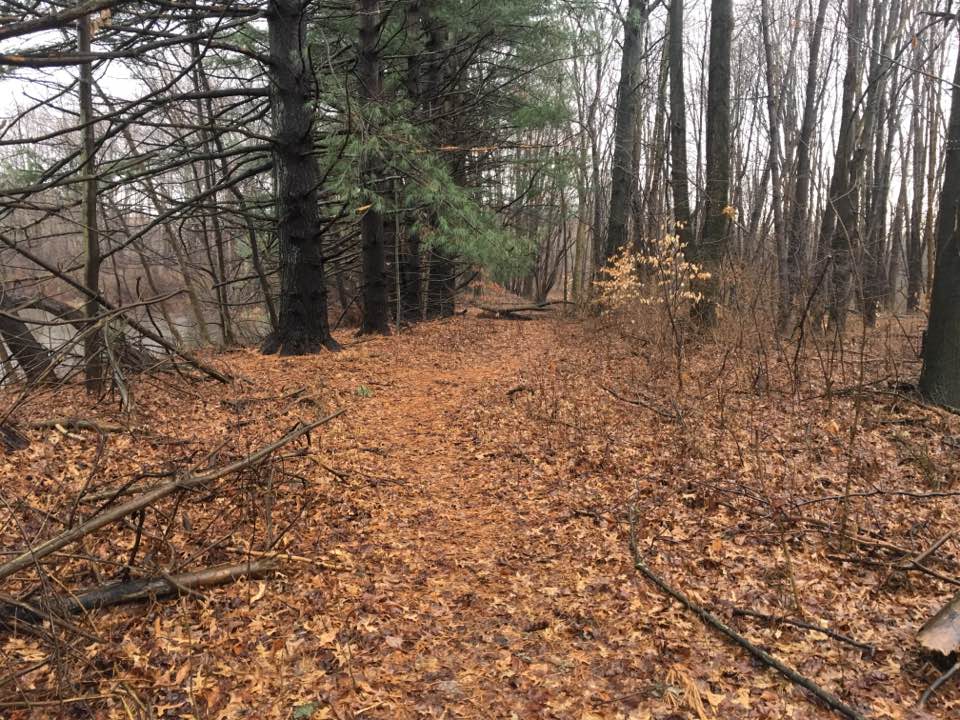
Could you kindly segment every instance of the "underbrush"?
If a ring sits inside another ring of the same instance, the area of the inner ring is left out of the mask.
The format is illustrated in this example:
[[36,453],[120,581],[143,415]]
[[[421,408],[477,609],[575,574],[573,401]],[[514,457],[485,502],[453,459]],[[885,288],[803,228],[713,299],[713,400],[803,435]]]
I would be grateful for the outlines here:
[[[529,384],[537,390],[525,399],[529,422],[540,424],[544,449],[569,471],[569,482],[581,499],[575,511],[628,535],[634,532],[640,555],[683,592],[706,605],[747,636],[874,717],[902,717],[940,671],[919,651],[914,634],[960,585],[958,545],[954,536],[958,508],[960,460],[957,416],[923,403],[915,393],[921,317],[884,317],[876,328],[853,327],[842,337],[806,329],[783,339],[773,332],[773,320],[753,310],[769,303],[730,307],[716,329],[695,334],[687,321],[689,304],[624,303],[586,325],[562,323],[555,330],[556,354],[530,372]],[[943,689],[929,707],[943,717],[960,706],[960,691]],[[845,636],[844,641],[784,623],[785,619],[805,622]],[[723,668],[706,673],[708,682],[725,683]]]

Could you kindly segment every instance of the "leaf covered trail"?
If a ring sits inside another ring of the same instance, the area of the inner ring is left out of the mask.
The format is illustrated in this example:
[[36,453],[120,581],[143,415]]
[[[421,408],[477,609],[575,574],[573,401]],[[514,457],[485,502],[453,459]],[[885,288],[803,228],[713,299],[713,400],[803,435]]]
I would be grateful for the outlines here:
[[[854,414],[848,401],[790,403],[773,394],[744,393],[754,369],[716,375],[712,352],[690,373],[682,423],[617,400],[602,387],[647,393],[666,408],[671,398],[657,372],[605,331],[558,319],[518,322],[465,318],[420,326],[401,336],[354,341],[342,353],[299,358],[264,357],[249,349],[213,358],[238,377],[233,385],[138,383],[134,417],[123,417],[105,402],[93,407],[78,387],[57,395],[57,411],[130,427],[109,437],[91,494],[150,468],[228,462],[278,437],[292,426],[346,407],[346,414],[312,434],[309,445],[286,449],[269,469],[228,483],[206,498],[193,495],[148,514],[140,562],[147,574],[158,556],[166,567],[192,567],[239,560],[245,548],[262,549],[279,536],[280,570],[273,578],[212,589],[196,596],[104,610],[83,619],[100,642],[79,641],[74,650],[89,659],[75,696],[97,689],[99,699],[71,706],[79,717],[129,718],[129,708],[150,706],[156,718],[645,718],[833,718],[792,686],[714,635],[633,571],[627,546],[629,509],[636,508],[639,546],[648,562],[679,588],[738,626],[746,636],[874,718],[913,717],[909,708],[935,673],[918,661],[912,635],[950,590],[926,578],[890,576],[881,545],[919,550],[951,528],[958,502],[951,496],[918,505],[899,495],[864,496],[851,506],[851,523],[864,543],[846,552],[871,564],[837,563],[811,523],[835,521],[833,497],[848,479],[846,424]],[[94,435],[35,429],[29,450],[2,457],[9,488],[39,511],[22,521],[23,533],[38,539],[50,535],[47,518],[67,507],[87,479],[98,450]],[[931,479],[911,458],[922,450],[949,480],[958,462],[950,445],[938,448],[929,417],[911,406],[896,411],[897,426],[917,429],[891,437],[888,408],[867,406],[858,454],[854,491],[881,486],[918,493]],[[878,646],[874,656],[812,632],[731,618],[733,606],[792,616],[798,599],[806,618]],[[129,523],[84,544],[83,553],[121,560],[129,554],[134,532]],[[72,589],[109,581],[77,553],[60,560],[57,581]],[[3,659],[13,667],[44,658],[44,649],[25,635],[3,639]],[[817,497],[789,527],[769,512]],[[56,686],[45,666],[22,677],[23,689]],[[954,573],[957,554],[946,545],[933,561],[945,573]],[[37,422],[49,416],[49,404],[37,400],[24,410]],[[945,687],[936,701],[942,710],[957,702],[957,690]],[[23,538],[10,534],[3,549],[20,547]],[[17,711],[11,717],[44,717],[44,712]]]

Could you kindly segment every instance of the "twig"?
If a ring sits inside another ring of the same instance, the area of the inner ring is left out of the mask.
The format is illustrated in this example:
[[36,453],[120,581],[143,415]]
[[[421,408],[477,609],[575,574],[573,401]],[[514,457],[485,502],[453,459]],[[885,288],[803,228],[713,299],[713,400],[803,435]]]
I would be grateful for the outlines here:
[[62,428],[78,430],[91,430],[100,433],[117,433],[124,432],[125,428],[119,425],[107,424],[98,423],[94,421],[76,417],[64,417],[37,421],[26,423],[26,427],[37,429],[58,429]]
[[156,502],[176,492],[191,489],[234,473],[255,464],[269,456],[276,450],[343,414],[346,409],[341,409],[325,417],[296,429],[274,442],[235,462],[201,473],[183,473],[173,480],[155,487],[106,512],[101,513],[35,547],[31,547],[0,567],[0,581],[37,562],[43,558],[69,545],[83,537],[132,513],[152,505]]
[[857,641],[843,634],[821,626],[780,616],[771,615],[747,609],[733,608],[733,615],[755,618],[769,622],[790,625],[818,632],[867,652],[871,657],[875,652],[875,646]]
[[331,571],[342,571],[346,569],[343,566],[335,565],[319,560],[300,555],[296,555],[275,551],[261,551],[244,548],[234,548],[228,547],[223,549],[227,552],[236,553],[261,558],[281,560],[313,565]]
[[958,662],[935,680],[925,691],[922,695],[917,706],[922,709],[933,694],[960,669],[960,662]]
[[643,561],[636,543],[635,528],[635,517],[631,515],[630,549],[636,569],[662,592],[675,600],[692,612],[704,623],[713,628],[768,666],[773,668],[789,680],[807,690],[836,712],[852,720],[866,720],[865,716],[839,698],[775,658],[749,641],[742,635],[725,624],[715,615],[693,601],[680,591],[672,587]]
[[667,419],[677,422],[682,421],[682,416],[680,412],[676,410],[672,411],[665,410],[638,396],[634,399],[627,398],[621,395],[611,388],[601,385],[598,386],[616,399],[629,404],[646,408]]

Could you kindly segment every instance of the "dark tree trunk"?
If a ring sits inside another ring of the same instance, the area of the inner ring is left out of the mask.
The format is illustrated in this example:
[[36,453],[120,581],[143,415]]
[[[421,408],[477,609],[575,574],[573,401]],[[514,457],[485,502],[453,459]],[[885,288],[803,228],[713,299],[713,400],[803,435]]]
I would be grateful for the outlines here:
[[402,321],[407,322],[414,322],[421,319],[421,266],[420,243],[419,233],[412,231],[407,238],[407,246],[406,251],[401,260],[401,303]]
[[[770,29],[771,22],[769,0],[761,0],[761,30],[764,52],[766,81],[767,85],[767,106],[770,138],[768,164],[770,177],[775,245],[777,252],[777,266],[780,289],[787,284],[786,275],[787,269],[781,171],[781,159],[780,126],[781,108],[779,98],[787,88],[777,88],[775,67]],[[762,200],[756,206],[762,205]]]
[[859,205],[859,189],[856,184],[856,170],[853,156],[855,149],[856,111],[855,103],[860,77],[860,44],[862,40],[858,35],[863,25],[862,0],[848,0],[847,33],[847,56],[841,103],[841,119],[829,196],[821,228],[821,241],[829,244],[832,269],[829,304],[831,326],[842,332],[850,296],[850,282],[852,251],[857,245],[857,209]]
[[327,311],[327,294],[318,198],[318,169],[313,151],[311,98],[312,76],[306,54],[306,0],[270,0],[267,14],[270,46],[271,97],[274,125],[274,158],[276,181],[276,209],[280,250],[281,280],[278,328],[263,344],[263,352],[296,355],[318,352],[322,348],[337,349],[338,345],[330,333]]
[[[857,250],[861,259],[860,272],[861,303],[865,322],[870,326],[875,325],[885,281],[885,258],[887,206],[895,125],[887,122],[888,109],[895,105],[898,91],[897,67],[890,68],[886,59],[893,54],[891,43],[896,28],[900,2],[893,0],[885,9],[881,0],[873,0],[873,33],[870,46],[880,51],[871,54],[870,71],[867,83],[867,95],[862,132],[857,153],[856,182],[862,188],[865,221],[862,245]],[[871,147],[873,151],[872,162],[866,160]],[[887,82],[892,87],[888,96],[886,88]]]
[[671,176],[674,210],[674,227],[683,246],[689,246],[692,234],[687,168],[687,145],[683,50],[683,0],[671,0],[669,20],[670,113],[671,171]]
[[640,60],[642,53],[641,37],[647,14],[646,0],[629,0],[624,26],[624,38],[621,71],[616,105],[612,167],[610,210],[606,240],[605,253],[608,259],[626,245],[628,222],[632,198],[637,179],[634,171],[633,150],[640,94],[639,89]]
[[[453,96],[457,79],[445,72],[445,64],[452,64],[450,31],[435,14],[437,3],[434,1],[420,5],[421,17],[427,31],[427,54],[430,59],[425,76],[425,99],[429,108],[433,134],[438,145],[458,146],[460,139],[453,124],[454,118]],[[429,273],[427,279],[425,316],[429,319],[448,317],[454,314],[455,306],[456,280],[455,256],[450,249],[435,243],[430,249]],[[465,158],[462,152],[454,152],[448,162],[453,182],[464,187],[466,178]],[[437,224],[435,216],[432,223],[435,228]]]
[[[400,323],[414,323],[422,320],[421,295],[421,265],[419,232],[413,226],[414,218],[412,212],[408,217],[406,237],[404,244],[399,236],[395,240],[401,247],[399,267],[400,279]],[[416,102],[419,112],[429,115],[429,99],[424,99],[423,64],[420,53],[411,53],[407,59],[405,83],[408,96]],[[422,10],[420,0],[408,0],[404,22],[406,31],[410,38],[419,35],[422,29]]]
[[960,85],[960,57],[958,57],[954,78],[954,86],[946,146],[946,163],[936,231],[936,261],[934,273],[929,324],[926,332],[923,353],[923,367],[920,379],[920,390],[929,401],[960,409],[960,97],[956,88]]
[[[362,334],[389,334],[389,314],[385,255],[384,216],[375,205],[366,210],[361,220],[363,291],[362,318],[360,330]],[[361,85],[361,93],[370,108],[381,102],[383,93],[383,71],[377,48],[380,29],[380,0],[360,0],[359,57],[358,72]],[[379,191],[378,185],[382,180],[382,163],[377,151],[367,148],[363,156],[362,181],[374,199]]]
[[907,311],[914,312],[919,309],[921,295],[923,291],[923,230],[926,148],[923,127],[924,106],[921,97],[920,71],[923,61],[922,43],[917,43],[914,53],[913,96],[913,110],[911,122],[911,131],[913,139],[913,157],[912,161],[913,189],[906,254],[907,276]]
[[[92,62],[80,65],[79,97],[80,119],[82,130],[82,157],[81,171],[84,176],[82,204],[82,229],[84,249],[84,285],[92,294],[85,304],[85,315],[93,323],[100,313],[100,303],[95,299],[100,293],[99,285],[101,260],[97,211],[97,188],[95,150],[96,144],[92,94],[93,80]],[[84,339],[85,369],[85,381],[88,392],[100,392],[105,380],[105,364],[102,332],[91,324]],[[91,27],[87,17],[82,17],[78,24],[78,49],[81,54],[91,52]]]
[[698,283],[697,291],[702,295],[694,310],[696,323],[702,327],[712,327],[718,323],[717,305],[720,291],[719,278],[720,267],[727,248],[730,222],[728,211],[731,166],[730,151],[730,113],[731,51],[733,24],[733,0],[713,0],[711,7],[708,90],[707,94],[705,206],[703,227],[692,253],[693,260],[710,274],[709,278]]
[[819,79],[819,57],[828,0],[819,0],[813,35],[810,44],[810,59],[807,70],[804,106],[797,146],[796,178],[794,184],[789,218],[786,228],[786,262],[785,285],[781,289],[780,315],[778,319],[778,325],[781,332],[786,331],[792,321],[794,306],[802,284],[803,271],[804,235],[806,231],[811,174],[812,141],[816,124],[817,86]]

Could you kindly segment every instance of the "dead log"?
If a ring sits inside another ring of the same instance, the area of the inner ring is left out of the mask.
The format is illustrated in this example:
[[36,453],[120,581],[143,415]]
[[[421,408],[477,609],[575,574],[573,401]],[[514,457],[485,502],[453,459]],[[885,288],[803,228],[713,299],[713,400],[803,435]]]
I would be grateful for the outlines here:
[[521,321],[530,321],[534,319],[532,316],[521,314],[517,311],[509,310],[501,310],[493,311],[483,310],[476,316],[480,319],[497,319]]
[[153,598],[174,597],[204,588],[227,584],[242,579],[252,579],[262,577],[275,570],[278,564],[273,557],[258,560],[215,566],[177,575],[136,579],[55,597],[45,601],[43,611],[26,602],[11,599],[0,603],[0,622],[18,621],[32,624],[46,620],[56,615],[74,614]]
[[547,302],[545,303],[531,303],[516,305],[501,306],[485,305],[475,305],[479,310],[495,314],[500,313],[535,312],[545,312],[550,310],[552,305],[557,304],[553,302]]
[[24,321],[11,311],[0,310],[0,338],[6,345],[11,355],[16,361],[29,383],[40,383],[48,379],[56,379],[52,372],[53,359],[50,352],[40,343],[29,329]]
[[[78,333],[82,333],[90,327],[92,321],[86,317],[83,311],[57,299],[39,295],[27,296],[8,293],[3,296],[0,305],[12,311],[27,309],[39,310],[56,318],[71,326]],[[126,335],[118,334],[114,341],[118,358],[123,366],[138,372],[144,371],[157,365],[157,359],[148,351],[135,347]]]
[[57,535],[38,546],[29,548],[0,567],[0,581],[32,565],[88,535],[133,513],[148,507],[162,499],[180,491],[188,490],[231,474],[255,464],[267,457],[275,451],[344,413],[343,408],[325,417],[291,431],[276,441],[235,462],[200,473],[182,472],[173,480],[153,487],[119,505],[97,514],[86,521]]

